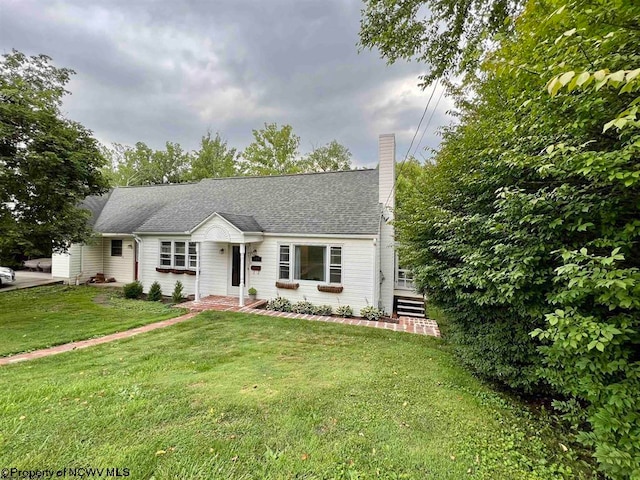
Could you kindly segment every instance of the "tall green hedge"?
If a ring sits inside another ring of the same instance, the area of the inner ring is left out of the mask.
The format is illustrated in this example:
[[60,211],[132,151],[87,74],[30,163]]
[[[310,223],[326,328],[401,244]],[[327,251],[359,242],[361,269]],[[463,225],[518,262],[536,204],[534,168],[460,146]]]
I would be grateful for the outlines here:
[[455,92],[460,122],[447,130],[435,166],[426,167],[412,186],[397,215],[397,229],[404,261],[414,268],[417,282],[432,302],[445,309],[451,321],[450,336],[464,361],[483,375],[520,390],[554,392],[561,400],[555,405],[575,422],[577,438],[592,447],[603,471],[613,478],[640,478],[640,234],[640,48],[640,3],[625,1],[530,1],[509,35],[499,38],[496,50],[488,54],[480,71],[465,78],[463,88]]

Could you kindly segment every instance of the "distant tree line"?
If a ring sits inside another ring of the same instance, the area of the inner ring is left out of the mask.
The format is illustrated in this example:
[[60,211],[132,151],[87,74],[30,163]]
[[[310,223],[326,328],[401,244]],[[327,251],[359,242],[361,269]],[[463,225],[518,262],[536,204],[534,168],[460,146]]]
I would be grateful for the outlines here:
[[229,145],[217,131],[214,135],[210,130],[201,138],[199,149],[192,151],[186,151],[177,143],[167,142],[163,150],[155,150],[142,142],[137,142],[133,147],[115,143],[110,147],[102,146],[102,153],[106,160],[103,173],[112,186],[124,186],[187,182],[210,178],[255,175],[274,175],[343,170],[351,169],[351,152],[335,140],[315,149],[307,155],[299,155],[300,137],[294,134],[291,125],[284,125],[280,127],[275,123],[266,123],[263,129],[253,130],[254,141],[242,152]]

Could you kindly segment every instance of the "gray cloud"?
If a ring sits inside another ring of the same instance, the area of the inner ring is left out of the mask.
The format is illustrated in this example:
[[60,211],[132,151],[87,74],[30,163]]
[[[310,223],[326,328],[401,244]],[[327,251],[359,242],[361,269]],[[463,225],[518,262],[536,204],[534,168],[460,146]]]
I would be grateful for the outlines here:
[[[196,148],[200,137],[209,129],[220,132],[231,144],[241,149],[252,141],[251,131],[267,122],[290,123],[301,138],[303,152],[336,138],[351,150],[358,165],[375,165],[378,133],[396,132],[398,141],[398,157],[404,157],[430,93],[416,87],[424,66],[402,62],[389,67],[375,52],[357,52],[361,2],[353,0],[272,0],[267,2],[235,0],[139,1],[33,0],[5,0],[0,8],[0,50],[8,51],[14,48],[29,54],[44,53],[52,57],[57,65],[73,68],[77,73],[68,87],[73,93],[63,104],[69,116],[93,130],[99,141],[131,144],[141,140],[158,149],[167,141],[179,142],[187,149]],[[440,140],[434,133],[436,126],[450,123],[445,111],[452,106],[443,99],[421,144],[434,147]]]

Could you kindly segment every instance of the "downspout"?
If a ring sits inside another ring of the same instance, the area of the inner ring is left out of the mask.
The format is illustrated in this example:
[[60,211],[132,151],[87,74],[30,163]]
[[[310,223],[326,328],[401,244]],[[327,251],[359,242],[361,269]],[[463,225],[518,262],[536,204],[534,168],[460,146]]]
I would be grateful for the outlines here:
[[384,219],[384,205],[381,204],[381,210],[379,219],[378,232],[378,243],[377,247],[378,249],[378,259],[377,257],[378,265],[377,263],[379,282],[378,281],[377,301],[377,307],[381,309],[382,307],[382,285],[385,279],[382,267],[382,253],[383,249],[382,234],[382,226]]

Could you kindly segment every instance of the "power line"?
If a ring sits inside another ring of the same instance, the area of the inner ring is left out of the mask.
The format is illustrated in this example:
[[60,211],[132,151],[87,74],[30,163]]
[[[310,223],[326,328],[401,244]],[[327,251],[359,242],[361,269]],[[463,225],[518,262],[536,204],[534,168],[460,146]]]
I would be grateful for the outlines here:
[[442,98],[444,93],[444,88],[440,93],[430,117],[429,118],[427,124],[424,129],[419,141],[414,150],[413,156],[415,157],[416,154],[421,144],[425,134],[429,127],[434,116],[438,106]]
[[[403,160],[400,164],[396,177],[396,179],[399,177],[403,167],[407,159],[420,128],[436,90],[439,80],[438,78],[434,84],[434,85],[430,96],[425,107],[418,125],[414,134],[412,140]],[[388,204],[391,197],[394,193],[396,188],[397,181],[394,181],[392,189],[389,194],[385,202],[385,206]]]

